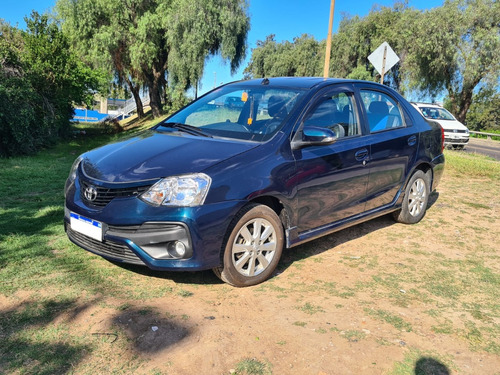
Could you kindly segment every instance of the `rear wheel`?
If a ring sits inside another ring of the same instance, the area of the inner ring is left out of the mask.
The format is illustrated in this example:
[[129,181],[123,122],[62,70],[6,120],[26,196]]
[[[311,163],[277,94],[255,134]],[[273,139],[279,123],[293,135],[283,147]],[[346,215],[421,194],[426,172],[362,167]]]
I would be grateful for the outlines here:
[[215,269],[214,273],[224,281],[234,286],[240,287],[258,284],[269,278],[275,269],[280,259],[284,244],[284,233],[282,224],[277,214],[270,208],[264,205],[253,204],[244,208],[234,219],[227,235],[223,248],[223,266]]
[[406,190],[401,209],[393,214],[396,221],[407,224],[413,224],[419,222],[425,214],[429,198],[430,190],[430,176],[422,171],[419,170],[414,173],[409,182]]

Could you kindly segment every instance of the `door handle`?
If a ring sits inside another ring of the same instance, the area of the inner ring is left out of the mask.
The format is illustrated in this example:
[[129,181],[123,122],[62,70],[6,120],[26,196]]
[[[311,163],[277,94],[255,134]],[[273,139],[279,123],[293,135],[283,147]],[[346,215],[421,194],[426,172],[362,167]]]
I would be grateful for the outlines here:
[[365,147],[364,149],[359,150],[355,153],[355,157],[357,161],[363,161],[368,155],[368,151]]
[[414,146],[416,144],[417,140],[417,139],[416,135],[414,135],[409,138],[408,139],[407,141],[409,146]]

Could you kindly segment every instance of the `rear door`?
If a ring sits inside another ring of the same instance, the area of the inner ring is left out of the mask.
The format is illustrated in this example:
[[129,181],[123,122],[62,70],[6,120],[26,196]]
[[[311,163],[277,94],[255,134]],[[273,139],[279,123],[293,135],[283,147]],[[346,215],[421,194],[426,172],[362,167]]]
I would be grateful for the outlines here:
[[375,88],[367,85],[361,88],[359,92],[366,133],[369,134],[367,138],[367,144],[370,150],[370,170],[368,183],[366,191],[366,205],[364,210],[368,211],[394,203],[397,198],[397,194],[414,164],[418,149],[419,134],[416,126],[413,126],[411,120],[395,97],[389,91],[385,91],[381,88]]
[[331,145],[312,146],[293,151],[296,162],[296,174],[293,179],[297,189],[298,215],[298,231],[302,232],[328,224],[363,212],[369,171],[367,165],[369,158],[369,149],[361,132],[360,117],[357,107],[352,85],[342,85],[331,88],[326,88],[312,99],[300,121],[300,126],[312,126],[330,128],[337,136],[337,140]]

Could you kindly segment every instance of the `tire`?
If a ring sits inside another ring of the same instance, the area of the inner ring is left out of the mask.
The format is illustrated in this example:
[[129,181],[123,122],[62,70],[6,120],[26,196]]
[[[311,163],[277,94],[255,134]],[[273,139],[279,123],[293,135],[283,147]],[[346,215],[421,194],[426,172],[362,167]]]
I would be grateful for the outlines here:
[[276,268],[282,253],[284,245],[284,233],[283,226],[276,212],[264,205],[252,204],[242,209],[235,217],[230,225],[222,248],[223,252],[222,267],[214,268],[214,272],[220,279],[229,284],[238,287],[244,287],[258,284],[269,278]]
[[424,217],[428,204],[430,192],[430,174],[427,174],[420,170],[418,170],[413,174],[408,183],[401,209],[393,213],[395,221],[406,224],[414,224],[419,222]]

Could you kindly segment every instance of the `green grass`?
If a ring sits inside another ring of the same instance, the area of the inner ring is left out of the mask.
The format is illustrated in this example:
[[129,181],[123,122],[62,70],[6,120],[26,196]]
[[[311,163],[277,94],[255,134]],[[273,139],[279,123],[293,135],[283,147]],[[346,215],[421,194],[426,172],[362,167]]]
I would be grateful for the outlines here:
[[445,157],[446,161],[445,172],[447,174],[458,176],[464,176],[464,178],[486,178],[494,180],[500,180],[500,163],[492,158],[480,155],[461,153],[445,150]]
[[237,363],[236,368],[233,374],[238,375],[272,375],[272,368],[270,362],[263,362],[258,360],[254,358],[246,358]]
[[[498,134],[498,136],[492,136],[491,139],[495,141],[500,141],[500,130],[490,129],[487,129],[483,130],[479,130],[484,133],[489,133]],[[485,139],[489,137],[485,135],[483,135],[470,133],[470,137],[476,138],[480,138]]]
[[412,330],[412,325],[400,317],[388,311],[380,309],[373,309],[365,308],[364,310],[367,314],[392,325],[397,329],[402,331],[411,332]]
[[322,307],[314,305],[309,303],[306,303],[302,306],[298,306],[297,309],[309,315],[311,315],[315,314],[319,312],[324,312],[324,310]]
[[365,338],[366,337],[366,333],[356,330],[348,330],[343,333],[343,336],[350,342],[357,342]]

